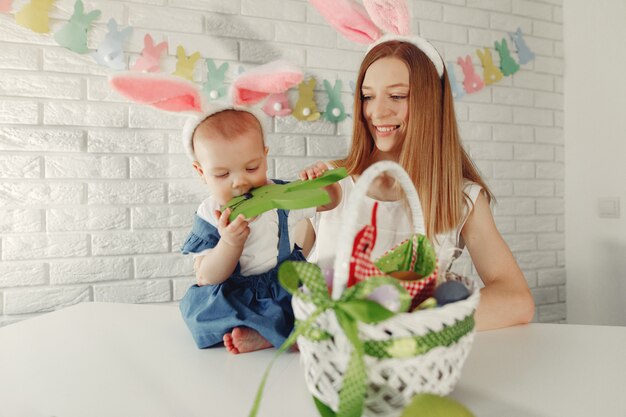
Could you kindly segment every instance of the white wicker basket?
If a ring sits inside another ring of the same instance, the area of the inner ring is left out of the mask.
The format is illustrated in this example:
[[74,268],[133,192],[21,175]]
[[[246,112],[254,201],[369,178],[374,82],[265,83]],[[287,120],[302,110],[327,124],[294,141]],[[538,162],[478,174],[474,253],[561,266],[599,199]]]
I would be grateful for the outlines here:
[[[471,292],[469,298],[437,308],[408,313],[400,313],[389,319],[374,325],[358,323],[359,337],[366,347],[364,359],[367,373],[366,391],[363,416],[398,416],[415,394],[425,392],[446,395],[450,393],[458,380],[463,363],[469,353],[474,336],[473,315],[479,301],[479,291],[472,280],[449,274],[438,279],[461,279]],[[339,324],[333,311],[328,309],[315,320],[314,325],[333,336],[326,340],[310,340],[305,335],[297,338],[308,389],[315,397],[335,411],[338,410],[342,381],[353,348]],[[361,175],[347,204],[347,213],[355,213],[359,208],[371,182],[383,172],[391,173],[399,182],[406,194],[410,205],[415,233],[424,233],[422,208],[411,180],[401,166],[392,162],[385,161],[374,164]],[[350,250],[357,229],[356,216],[346,216],[339,237],[339,247],[335,265],[333,288],[333,300],[340,297],[348,279]],[[293,302],[296,320],[306,320],[317,307],[295,296]],[[391,352],[391,357],[371,352]],[[397,350],[391,351],[390,346]]]

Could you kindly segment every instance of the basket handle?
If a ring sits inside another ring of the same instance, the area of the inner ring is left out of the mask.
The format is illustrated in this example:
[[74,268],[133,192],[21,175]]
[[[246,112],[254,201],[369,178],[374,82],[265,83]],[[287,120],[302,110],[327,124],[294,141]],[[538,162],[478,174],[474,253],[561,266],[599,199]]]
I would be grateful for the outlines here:
[[390,161],[381,161],[373,164],[363,172],[357,181],[347,201],[344,213],[343,222],[339,232],[338,241],[338,248],[334,265],[334,272],[332,298],[339,299],[347,284],[349,273],[349,267],[352,245],[358,227],[356,214],[361,207],[370,185],[374,179],[385,172],[391,173],[401,186],[407,197],[410,209],[413,226],[413,232],[417,234],[425,234],[423,210],[413,182],[400,164]]

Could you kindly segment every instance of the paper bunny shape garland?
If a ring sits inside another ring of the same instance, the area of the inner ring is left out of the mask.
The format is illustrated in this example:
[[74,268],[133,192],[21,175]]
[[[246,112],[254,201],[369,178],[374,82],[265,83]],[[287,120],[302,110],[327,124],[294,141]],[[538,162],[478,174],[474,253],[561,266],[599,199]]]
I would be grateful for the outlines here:
[[[0,13],[8,13],[11,11],[12,7],[12,1],[14,0],[0,0]],[[46,30],[44,33],[47,32]]]
[[347,116],[345,112],[345,109],[341,101],[341,90],[342,84],[341,80],[337,80],[332,88],[330,84],[327,80],[324,80],[324,86],[328,96],[329,100],[324,113],[324,118],[329,121],[335,123],[343,121]]
[[109,82],[116,91],[135,102],[171,112],[187,114],[190,116],[183,129],[182,139],[185,150],[192,161],[196,159],[193,150],[192,139],[196,126],[207,117],[220,111],[231,109],[247,111],[254,115],[263,127],[265,119],[261,113],[250,107],[272,94],[282,93],[301,82],[303,75],[301,70],[283,61],[275,61],[258,67],[239,75],[232,83],[229,97],[224,100],[208,101],[204,98],[200,89],[196,84],[179,77],[162,74],[130,72],[112,74],[109,78]]
[[207,71],[207,82],[203,85],[203,90],[210,101],[226,96],[226,87],[224,83],[225,74],[229,66],[228,63],[223,63],[218,69],[212,59],[206,59]]
[[137,60],[131,69],[132,71],[151,72],[158,72],[160,69],[160,58],[163,52],[167,51],[168,43],[164,41],[154,46],[154,42],[150,34],[146,34],[144,38],[144,47],[139,58]]
[[503,75],[499,68],[494,65],[492,56],[489,48],[484,48],[484,51],[480,49],[477,49],[476,52],[482,64],[483,68],[483,75],[484,83],[488,85],[501,80],[503,77]]
[[508,76],[513,74],[517,72],[520,68],[519,64],[511,57],[506,40],[507,39],[502,39],[502,43],[495,42],[495,48],[498,52],[500,56],[500,65],[502,72],[504,76]]
[[460,57],[458,58],[457,62],[462,68],[464,75],[463,85],[465,90],[468,94],[481,90],[484,86],[483,80],[474,72],[474,68],[473,63],[471,58],[468,54],[464,59]]
[[534,52],[530,51],[524,40],[521,30],[521,28],[518,28],[515,33],[509,33],[511,40],[515,43],[519,60],[519,64],[523,65],[529,62],[535,58]]
[[177,52],[177,57],[176,68],[173,74],[191,81],[193,77],[194,68],[197,61],[201,56],[199,52],[196,52],[189,56],[187,56],[184,47],[178,45]]
[[[42,33],[49,33],[49,13],[54,0],[31,0],[31,2],[27,4],[19,11],[15,15],[15,19],[18,24],[22,26],[30,29],[35,32]],[[6,9],[2,11],[10,12],[11,1],[4,1]]]
[[314,99],[314,91],[316,83],[315,79],[311,78],[308,82],[303,82],[298,86],[299,92],[299,97],[294,108],[293,113],[295,118],[301,121],[314,121],[319,119],[321,115],[318,111],[316,103]]
[[87,45],[87,35],[93,21],[101,15],[101,10],[94,10],[85,15],[82,0],[77,0],[74,6],[74,12],[69,21],[64,27],[53,35],[58,44],[80,54],[84,54],[88,52]]
[[126,68],[126,62],[123,50],[124,43],[130,36],[132,32],[132,27],[127,27],[120,31],[118,31],[118,24],[112,17],[108,22],[107,26],[109,31],[99,46],[96,52],[90,55],[101,65],[116,70],[121,70]]

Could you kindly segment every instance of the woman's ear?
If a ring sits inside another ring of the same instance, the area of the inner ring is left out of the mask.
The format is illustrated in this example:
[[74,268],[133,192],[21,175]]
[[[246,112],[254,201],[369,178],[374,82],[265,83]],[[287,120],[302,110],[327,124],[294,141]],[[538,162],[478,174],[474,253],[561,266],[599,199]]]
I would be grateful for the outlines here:
[[264,152],[265,156],[267,156],[269,151],[269,147],[265,146],[264,148]]

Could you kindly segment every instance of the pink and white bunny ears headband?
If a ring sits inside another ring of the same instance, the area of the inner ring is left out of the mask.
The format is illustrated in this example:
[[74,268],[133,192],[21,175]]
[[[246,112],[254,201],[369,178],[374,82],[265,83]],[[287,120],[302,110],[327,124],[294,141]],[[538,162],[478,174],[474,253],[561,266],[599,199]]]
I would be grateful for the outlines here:
[[192,141],[193,135],[197,126],[208,117],[225,110],[237,110],[246,111],[255,116],[265,131],[265,118],[263,114],[250,106],[258,103],[271,94],[282,93],[302,82],[304,76],[301,70],[284,61],[274,61],[267,64],[257,67],[238,76],[232,83],[228,97],[224,100],[207,102],[204,98],[199,87],[195,84],[179,77],[162,74],[130,72],[112,74],[109,78],[109,82],[115,90],[136,103],[143,104],[173,113],[187,114],[190,116],[183,127],[182,140],[187,154],[191,160],[195,160]]
[[[347,38],[358,43],[369,44],[368,52],[376,45],[389,41],[399,41],[413,44],[425,54],[433,63],[440,78],[443,76],[444,68],[443,60],[435,48],[427,40],[415,35],[410,35],[410,21],[406,0],[363,0],[364,7],[353,0],[308,0],[335,29]],[[381,29],[387,32],[384,36]]]

